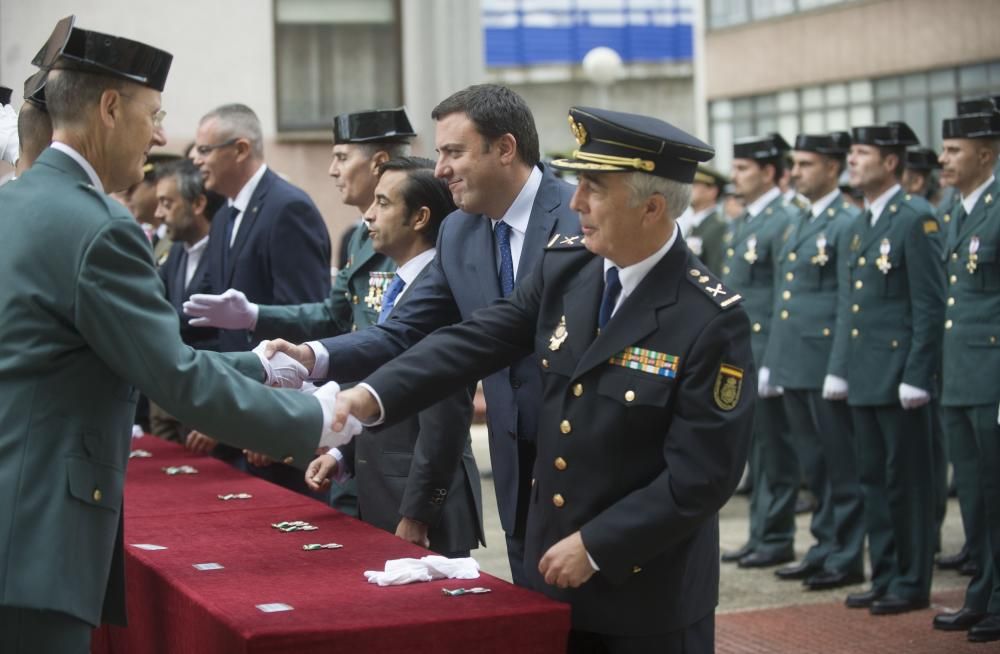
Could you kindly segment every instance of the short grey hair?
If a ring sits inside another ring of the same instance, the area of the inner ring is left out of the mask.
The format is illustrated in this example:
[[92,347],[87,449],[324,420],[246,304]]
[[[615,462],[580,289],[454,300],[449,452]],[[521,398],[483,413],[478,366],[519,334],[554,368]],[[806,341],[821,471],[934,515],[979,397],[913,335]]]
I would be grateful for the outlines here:
[[250,143],[252,154],[259,159],[263,159],[263,140],[262,131],[259,119],[252,109],[244,104],[235,103],[220,106],[203,116],[199,124],[203,124],[210,120],[215,120],[221,133],[220,135],[223,140],[238,138],[244,138]]
[[187,205],[191,205],[205,192],[203,179],[198,168],[189,159],[180,159],[155,166],[155,180],[158,181],[172,177],[176,180],[178,192]]
[[56,69],[49,72],[45,89],[47,111],[54,126],[80,127],[86,124],[87,112],[99,105],[103,93],[107,90],[124,91],[128,83],[124,80],[93,72],[62,69]]
[[395,141],[391,142],[375,142],[359,143],[355,144],[364,152],[366,158],[371,159],[377,152],[382,151],[387,153],[389,159],[401,159],[410,156],[411,149],[410,143],[402,141]]
[[638,206],[650,196],[656,194],[663,196],[667,204],[667,212],[671,219],[675,219],[687,209],[690,203],[691,184],[656,176],[643,172],[631,172],[626,179],[626,183],[630,190],[630,206],[634,208]]

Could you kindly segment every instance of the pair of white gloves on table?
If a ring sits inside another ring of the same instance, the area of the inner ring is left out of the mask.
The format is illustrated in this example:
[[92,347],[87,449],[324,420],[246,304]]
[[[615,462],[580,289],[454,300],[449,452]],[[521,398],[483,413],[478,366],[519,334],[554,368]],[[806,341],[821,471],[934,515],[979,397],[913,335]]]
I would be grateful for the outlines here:
[[479,577],[479,564],[471,557],[449,559],[438,555],[429,555],[419,559],[411,558],[406,558],[387,561],[383,571],[365,571],[364,574],[369,583],[385,586],[401,585],[447,578],[460,579],[475,579]]
[[[905,383],[901,383],[898,388],[899,401],[903,409],[907,410],[917,408],[926,404],[932,399],[927,391]],[[825,378],[821,396],[827,400],[846,400],[848,393],[848,382],[840,377],[828,374]]]

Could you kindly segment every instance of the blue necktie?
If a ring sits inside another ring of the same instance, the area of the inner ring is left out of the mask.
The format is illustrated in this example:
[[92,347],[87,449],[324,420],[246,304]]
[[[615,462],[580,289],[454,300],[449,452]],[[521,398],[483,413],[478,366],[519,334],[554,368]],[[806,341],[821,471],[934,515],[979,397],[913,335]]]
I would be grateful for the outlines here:
[[600,308],[598,325],[602,330],[610,319],[622,287],[619,278],[619,269],[613,266],[606,272],[606,283]]
[[387,319],[393,308],[396,300],[405,285],[405,283],[397,273],[391,281],[383,295],[381,307],[378,318],[378,324],[382,323]]
[[511,226],[503,221],[499,221],[495,227],[495,237],[499,246],[500,258],[499,278],[501,290],[504,297],[508,296],[513,291],[514,285],[514,274],[512,254],[510,244],[510,236]]
[[225,238],[222,250],[223,256],[223,270],[227,270],[228,264],[229,252],[231,248],[233,231],[236,219],[240,213],[240,209],[235,206],[230,206],[230,213],[227,217],[227,221],[225,227]]

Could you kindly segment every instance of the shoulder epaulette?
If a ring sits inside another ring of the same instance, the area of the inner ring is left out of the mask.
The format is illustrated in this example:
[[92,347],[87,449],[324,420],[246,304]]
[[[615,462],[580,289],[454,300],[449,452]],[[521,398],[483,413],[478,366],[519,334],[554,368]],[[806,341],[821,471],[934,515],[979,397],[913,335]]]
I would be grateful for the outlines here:
[[585,247],[584,237],[582,234],[570,235],[565,235],[557,233],[550,240],[546,245],[546,250],[578,249]]
[[721,308],[726,309],[736,306],[744,299],[738,294],[725,287],[713,274],[703,267],[699,261],[691,257],[688,261],[689,269],[685,277],[688,281],[703,292]]

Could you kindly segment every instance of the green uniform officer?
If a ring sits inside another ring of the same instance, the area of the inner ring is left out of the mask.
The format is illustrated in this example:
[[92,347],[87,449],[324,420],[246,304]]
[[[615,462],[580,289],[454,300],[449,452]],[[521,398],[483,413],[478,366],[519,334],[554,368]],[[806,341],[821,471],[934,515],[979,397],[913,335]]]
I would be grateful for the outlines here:
[[688,210],[678,218],[677,223],[690,250],[716,275],[720,275],[726,248],[724,239],[728,225],[721,215],[719,202],[728,179],[722,174],[708,166],[702,164],[698,166],[691,189],[691,204]]
[[801,134],[796,137],[792,175],[797,190],[809,201],[810,207],[793,220],[794,227],[779,256],[774,315],[765,361],[773,385],[784,388],[782,397],[785,414],[807,482],[818,502],[809,527],[816,541],[800,563],[775,570],[779,579],[802,579],[808,589],[828,589],[863,581],[863,505],[854,450],[853,428],[846,401],[823,399],[822,389],[830,357],[836,320],[839,258],[837,244],[858,215],[859,211],[842,196],[837,185],[850,145],[850,136],[844,132],[817,135]]
[[846,391],[854,423],[872,569],[872,590],[847,596],[848,607],[869,608],[874,615],[898,613],[927,607],[929,599],[934,541],[932,440],[930,402],[936,386],[944,305],[944,272],[940,260],[940,226],[927,200],[907,194],[899,184],[906,147],[918,141],[906,123],[896,122],[887,125],[854,128],[848,166],[851,184],[864,193],[868,209],[850,226],[842,242],[837,325],[825,391],[832,397]]
[[997,423],[997,405],[1000,400],[1000,245],[1000,186],[993,172],[1000,144],[1000,116],[989,99],[976,112],[943,121],[943,178],[958,190],[958,202],[951,210],[945,232],[944,260],[948,277],[948,294],[944,322],[942,410],[950,445],[963,521],[969,525],[970,551],[978,554],[978,569],[967,588],[962,610],[937,615],[933,627],[945,630],[968,630],[969,641],[1000,640],[1000,473],[1000,427]]
[[745,212],[733,221],[725,237],[727,249],[722,271],[725,284],[742,295],[752,328],[751,343],[755,364],[760,368],[758,378],[758,398],[755,408],[753,438],[749,460],[752,489],[750,512],[750,539],[741,549],[721,555],[723,561],[737,561],[741,567],[763,567],[777,565],[793,560],[794,508],[799,482],[799,472],[796,454],[788,434],[779,390],[767,381],[768,370],[762,367],[772,318],[777,259],[791,228],[791,218],[784,206],[777,180],[781,178],[788,145],[778,133],[762,137],[754,137],[734,143],[732,178],[736,193],[742,196],[746,204]]

